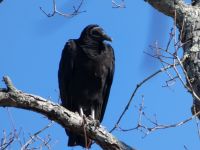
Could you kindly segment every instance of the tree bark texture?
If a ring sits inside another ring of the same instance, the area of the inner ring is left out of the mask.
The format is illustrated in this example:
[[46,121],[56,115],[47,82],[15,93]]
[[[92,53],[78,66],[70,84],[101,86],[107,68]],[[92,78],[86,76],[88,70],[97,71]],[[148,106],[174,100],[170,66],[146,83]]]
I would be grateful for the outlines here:
[[47,100],[39,96],[38,96],[31,94],[25,93],[16,89],[13,85],[9,77],[4,77],[4,81],[7,85],[7,89],[0,89],[0,106],[3,107],[13,107],[20,108],[33,111],[42,114],[47,117],[47,118],[56,122],[62,126],[64,128],[68,128],[69,130],[79,134],[84,135],[84,129],[86,132],[87,137],[88,137],[93,140],[105,150],[133,150],[135,149],[118,140],[110,133],[103,127],[100,125],[98,125],[97,121],[93,120],[89,118],[84,118],[80,117],[78,113],[75,113],[71,112],[65,108],[60,105]]
[[187,84],[190,90],[189,92],[191,92],[193,96],[193,100],[192,113],[198,112],[200,109],[200,55],[200,11],[199,0],[193,0],[191,4],[187,4],[182,0],[147,0],[148,3],[161,12],[173,18],[179,31],[180,35],[180,39],[183,45],[183,52],[184,54],[182,60],[183,65],[188,77]]

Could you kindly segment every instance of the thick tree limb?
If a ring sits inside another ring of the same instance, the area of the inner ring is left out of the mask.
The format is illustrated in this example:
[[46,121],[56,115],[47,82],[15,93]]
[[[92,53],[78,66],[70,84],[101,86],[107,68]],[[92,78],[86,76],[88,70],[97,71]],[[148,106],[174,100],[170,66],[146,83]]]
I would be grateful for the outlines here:
[[[13,85],[9,77],[4,77],[3,79],[7,87],[7,89],[0,89],[0,106],[3,107],[13,107],[25,109],[33,111],[42,114],[48,118],[48,119],[53,120],[58,123],[64,128],[67,128],[72,131],[83,135],[84,134],[83,127],[83,119],[76,113],[71,112],[60,105],[47,100],[39,96],[34,95],[26,93],[23,92],[16,89]],[[122,142],[118,140],[111,134],[101,126],[100,127],[96,125],[95,126],[94,120],[90,120],[89,118],[85,118],[84,122],[86,122],[86,124],[84,124],[86,133],[88,137],[92,139],[104,149],[107,150],[134,150],[134,149]]]
[[181,0],[144,0],[153,6],[155,8],[166,15],[173,17],[174,17],[174,13],[176,9],[177,16],[178,14],[177,18],[180,18],[181,14],[182,15],[184,11],[187,7],[187,5]]

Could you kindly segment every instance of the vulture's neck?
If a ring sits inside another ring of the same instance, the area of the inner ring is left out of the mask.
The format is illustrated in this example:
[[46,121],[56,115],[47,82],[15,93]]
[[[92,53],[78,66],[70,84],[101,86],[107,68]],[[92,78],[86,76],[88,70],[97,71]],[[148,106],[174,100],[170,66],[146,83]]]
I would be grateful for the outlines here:
[[97,53],[101,53],[101,52],[104,48],[104,43],[102,42],[97,41],[89,38],[85,38],[80,40],[82,42],[80,44],[82,48],[86,49],[91,50]]

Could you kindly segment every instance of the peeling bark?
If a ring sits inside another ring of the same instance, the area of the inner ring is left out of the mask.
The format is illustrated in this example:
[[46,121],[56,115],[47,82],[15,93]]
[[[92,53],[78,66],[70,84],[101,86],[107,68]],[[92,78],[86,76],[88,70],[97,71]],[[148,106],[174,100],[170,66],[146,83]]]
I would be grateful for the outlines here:
[[79,114],[71,112],[65,108],[60,105],[47,100],[39,96],[22,92],[23,91],[20,91],[14,87],[11,81],[8,77],[4,77],[4,81],[7,87],[7,89],[0,89],[0,107],[13,107],[20,108],[33,111],[42,114],[47,117],[47,118],[56,122],[62,126],[63,128],[67,128],[72,131],[82,135],[84,134],[84,129],[86,132],[87,136],[93,140],[105,150],[133,150],[135,149],[118,140],[102,126],[97,125],[97,122],[89,118],[84,118],[83,122],[83,118],[79,116]]

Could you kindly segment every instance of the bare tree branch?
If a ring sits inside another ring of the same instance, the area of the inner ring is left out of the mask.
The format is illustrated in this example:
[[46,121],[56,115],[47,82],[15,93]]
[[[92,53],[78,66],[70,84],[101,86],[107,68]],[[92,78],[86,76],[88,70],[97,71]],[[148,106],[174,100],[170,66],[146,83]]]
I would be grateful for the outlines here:
[[[118,127],[118,129],[122,130],[120,131],[126,132],[134,130],[138,130],[142,131],[145,135],[146,136],[151,133],[157,130],[163,129],[174,128],[182,125],[185,124],[194,119],[200,114],[200,112],[197,113],[186,119],[173,124],[166,125],[164,124],[159,124],[157,118],[156,120],[156,115],[154,119],[152,119],[146,115],[146,113],[144,111],[144,99],[143,99],[141,104],[138,110],[139,113],[138,122],[136,126],[132,128],[127,129],[121,128],[123,127]],[[147,119],[153,126],[154,127],[149,127],[146,125],[144,125],[142,121],[143,119]]]
[[126,7],[125,4],[125,0],[121,0],[121,3],[118,3],[114,0],[112,0],[112,8],[125,8]]
[[14,132],[9,134],[7,137],[5,130],[3,130],[3,138],[1,140],[0,146],[0,150],[6,150],[8,146],[10,146],[14,141],[15,137],[15,133]]
[[38,136],[53,124],[51,123],[49,124],[32,135],[30,135],[30,139],[27,140],[25,137],[25,135],[21,133],[23,132],[21,128],[19,130],[15,129],[12,131],[7,135],[5,130],[3,130],[3,137],[1,138],[0,145],[0,150],[14,149],[27,150],[40,150],[46,148],[49,150],[53,149],[52,148],[51,140],[51,136],[49,135],[48,134],[45,138]]
[[[21,150],[26,150],[28,147],[32,142],[35,138],[38,138],[38,135],[42,132],[50,127],[51,127],[53,122],[52,122],[46,126],[32,135],[31,135],[29,140],[21,147]],[[48,144],[44,142],[41,138],[39,139],[43,141],[41,142],[46,144],[43,144],[49,148],[47,149],[50,149]]]
[[[178,42],[176,38],[176,36],[177,12],[174,5],[173,7],[174,7],[173,11],[174,15],[173,17],[175,21],[174,22],[174,26],[171,31],[169,40],[165,49],[159,47],[157,42],[156,41],[155,46],[150,46],[151,49],[155,51],[155,55],[153,54],[147,54],[154,58],[158,59],[164,69],[165,68],[167,69],[163,70],[167,74],[169,78],[170,79],[165,82],[167,87],[172,86],[168,83],[176,80],[174,79],[179,79],[185,88],[191,93],[193,97],[199,101],[200,101],[199,95],[195,92],[197,92],[193,87],[192,81],[191,80],[188,74],[189,72],[186,71],[184,66],[183,63],[185,60],[184,58],[181,60],[178,55],[178,53],[182,47],[191,42],[191,39],[189,39],[183,43],[180,41],[185,37],[184,32],[185,22],[186,21],[182,20],[182,25],[180,28],[180,34]],[[193,116],[186,119],[177,123],[168,125],[159,124],[157,121],[152,120],[146,116],[146,114],[142,111],[143,109],[143,104],[139,110],[139,118],[138,123],[135,128],[128,129],[124,129],[119,126],[119,123],[126,111],[127,111],[130,104],[135,94],[140,86],[148,80],[157,75],[157,73],[161,72],[161,70],[160,70],[145,79],[139,84],[136,87],[129,101],[114,127],[111,131],[111,132],[117,128],[121,130],[122,131],[129,131],[133,130],[138,129],[147,135],[150,133],[159,129],[165,129],[175,127],[177,127],[184,124],[197,117],[200,113],[199,111],[194,111]],[[155,126],[152,127],[148,127],[142,124],[141,120],[142,116],[143,116]],[[180,69],[184,75],[186,79],[186,81],[185,82],[179,71]],[[173,46],[174,48],[172,52],[169,48],[172,42],[173,42]],[[197,125],[198,133],[200,136],[199,125],[198,121],[197,120]],[[171,74],[172,73],[168,71],[169,68],[173,68],[169,71],[174,71],[173,74],[175,73],[175,76]],[[158,1],[154,1],[151,3],[157,3]],[[159,1],[160,3],[163,0]],[[167,0],[164,2],[168,2]],[[180,13],[179,16],[180,18]],[[170,67],[168,68],[165,67]],[[145,131],[142,130],[147,130]]]
[[[83,124],[83,119],[76,113],[71,112],[65,108],[60,105],[47,100],[39,96],[34,95],[26,93],[23,92],[16,89],[13,85],[8,76],[4,77],[4,82],[6,83],[7,87],[7,91],[3,90],[0,90],[0,106],[3,107],[13,107],[31,110],[44,115],[50,119],[60,124],[63,128],[67,128],[72,131],[78,134],[84,135],[84,132],[82,128]],[[101,126],[97,126],[94,120],[93,120],[89,118],[85,118],[85,130],[88,138],[93,139],[93,140],[104,149],[107,150],[134,150],[134,148],[132,148],[124,143],[118,140]]]
[[47,17],[52,17],[56,14],[66,17],[72,17],[84,12],[87,12],[85,11],[80,11],[80,9],[83,4],[84,0],[81,0],[78,6],[77,7],[73,6],[74,11],[71,13],[64,13],[58,10],[57,9],[56,1],[54,0],[53,1],[53,12],[51,13],[46,13],[41,6],[40,9]]
[[173,65],[169,65],[165,67],[160,69],[152,74],[136,85],[136,86],[128,102],[120,116],[115,125],[110,131],[111,132],[112,132],[117,128],[118,128],[120,122],[122,118],[127,111],[130,105],[133,100],[134,97],[136,93],[142,85],[154,77],[158,74],[162,72],[167,70],[168,69],[173,67]]
[[[182,43],[184,43],[183,47],[183,51],[184,53],[182,61],[180,64],[183,69],[184,73],[185,74],[187,83],[186,84],[193,97],[193,105],[191,110],[194,115],[196,111],[197,112],[200,111],[200,79],[199,75],[200,73],[200,65],[199,61],[200,57],[200,25],[200,11],[199,7],[200,1],[198,0],[193,0],[191,4],[187,4],[182,0],[176,0],[172,1],[168,0],[161,0],[157,1],[151,0],[147,0],[147,2],[160,11],[165,14],[170,16],[175,20],[175,24],[178,28],[180,33],[181,38],[180,39]],[[200,114],[198,117],[199,117],[200,120]]]
[[[199,92],[195,89],[195,85],[193,88],[193,80],[192,82],[189,76],[189,74],[191,72],[187,72],[184,67],[183,62],[185,62],[185,58],[184,58],[181,60],[178,55],[178,51],[185,45],[181,43],[181,42],[183,30],[184,24],[184,20],[183,23],[180,33],[181,33],[178,41],[176,41],[176,31],[175,33],[176,27],[175,28],[176,22],[176,10],[175,13],[175,21],[173,30],[171,30],[170,37],[169,41],[167,45],[167,49],[163,49],[158,47],[156,43],[156,46],[152,46],[156,53],[155,55],[149,55],[157,59],[163,64],[163,62],[168,65],[169,65],[171,60],[173,60],[171,65],[173,65],[173,69],[176,75],[176,76],[172,78],[173,77],[169,76],[171,81],[177,78],[181,81],[182,85],[190,92],[195,99],[195,100],[200,101],[199,94],[195,92]],[[199,122],[196,118],[199,117],[200,111],[196,111],[195,105],[194,104],[193,115],[193,116],[185,120],[175,124],[169,125],[160,125],[156,122],[154,122],[149,119],[148,120],[156,126],[152,128],[148,128],[145,126],[140,124],[135,128],[132,129],[137,129],[137,127],[141,127],[151,132],[158,129],[164,129],[168,128],[175,127],[182,125],[195,118],[197,127],[198,131],[199,138],[200,138],[199,123]],[[174,43],[173,48],[174,46],[174,51],[171,52],[168,48],[171,43],[172,39],[174,39]],[[179,67],[183,73],[185,78],[186,78],[186,81],[184,81],[177,67],[178,66],[180,66]],[[191,38],[187,41],[191,42]],[[166,55],[169,56],[169,57],[164,56]],[[143,115],[147,116],[144,114],[143,114]]]

